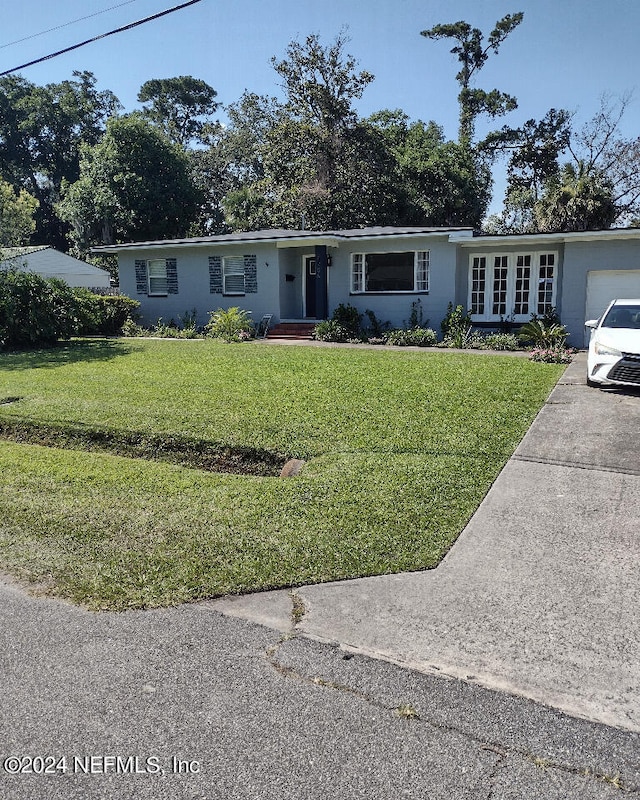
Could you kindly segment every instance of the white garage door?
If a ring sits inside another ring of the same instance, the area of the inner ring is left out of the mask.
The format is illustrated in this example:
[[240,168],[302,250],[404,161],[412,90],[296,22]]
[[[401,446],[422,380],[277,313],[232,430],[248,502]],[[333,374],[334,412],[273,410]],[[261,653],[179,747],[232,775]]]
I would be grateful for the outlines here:
[[640,298],[640,270],[602,270],[600,271],[589,271],[587,277],[587,295],[585,320],[596,319],[602,315],[610,301],[617,298]]

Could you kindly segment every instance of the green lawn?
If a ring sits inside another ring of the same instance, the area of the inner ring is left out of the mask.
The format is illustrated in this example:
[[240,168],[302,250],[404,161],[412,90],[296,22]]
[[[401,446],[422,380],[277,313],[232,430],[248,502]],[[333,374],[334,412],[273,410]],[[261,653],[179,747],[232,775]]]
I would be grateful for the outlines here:
[[[0,474],[0,568],[36,583],[45,590],[97,608],[149,607],[232,593],[403,570],[423,569],[436,565],[458,535],[521,438],[563,369],[514,357],[454,353],[273,346],[260,343],[227,345],[212,341],[95,341],[73,343],[52,351],[0,355],[0,399],[21,398],[0,406]],[[120,455],[132,441],[136,453],[190,461],[190,454],[219,451],[232,460],[240,449],[253,463],[282,463],[290,456],[307,460],[297,478],[208,472],[182,464]]]

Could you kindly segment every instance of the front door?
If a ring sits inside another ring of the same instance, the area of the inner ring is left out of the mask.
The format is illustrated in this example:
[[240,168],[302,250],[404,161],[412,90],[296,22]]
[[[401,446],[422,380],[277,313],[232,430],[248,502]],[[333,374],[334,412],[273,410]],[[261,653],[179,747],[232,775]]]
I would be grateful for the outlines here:
[[305,317],[316,318],[316,261],[315,256],[307,256],[305,259]]

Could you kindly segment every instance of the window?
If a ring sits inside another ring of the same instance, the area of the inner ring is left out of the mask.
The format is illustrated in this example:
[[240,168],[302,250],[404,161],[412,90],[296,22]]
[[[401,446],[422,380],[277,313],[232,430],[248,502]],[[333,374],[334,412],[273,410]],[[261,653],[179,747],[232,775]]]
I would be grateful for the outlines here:
[[351,281],[351,289],[352,293],[397,292],[429,292],[430,255],[428,250],[417,252],[353,254],[352,258]]
[[471,280],[471,298],[470,307],[472,315],[484,315],[484,309],[485,288],[486,274],[486,257],[473,257],[472,261]]
[[531,284],[531,255],[518,255],[516,262],[515,292],[514,313],[516,316],[529,314],[529,303]]
[[167,263],[165,259],[156,259],[147,261],[148,291],[148,295],[158,295],[162,296],[168,294]]
[[223,294],[228,295],[245,295],[245,270],[244,257],[240,256],[228,257],[223,258]]
[[508,260],[508,256],[495,256],[494,261],[493,286],[493,299],[492,314],[502,316],[506,315],[507,302]]
[[537,298],[537,314],[543,314],[550,309],[553,305],[554,274],[555,260],[555,254],[541,254],[539,261],[538,295]]
[[469,294],[468,301],[471,314],[477,321],[498,321],[502,318],[517,321],[525,321],[534,313],[542,315],[554,306],[557,257],[557,253],[526,253],[518,254],[471,255],[469,266]]

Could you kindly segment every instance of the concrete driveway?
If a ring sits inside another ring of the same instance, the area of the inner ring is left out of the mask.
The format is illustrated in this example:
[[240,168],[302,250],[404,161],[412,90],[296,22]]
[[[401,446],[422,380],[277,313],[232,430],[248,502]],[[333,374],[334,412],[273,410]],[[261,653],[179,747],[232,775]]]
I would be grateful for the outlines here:
[[[533,699],[576,716],[640,732],[640,392],[592,390],[585,385],[585,354],[580,354],[567,370],[514,455],[441,565],[433,571],[376,577],[300,588],[296,592],[305,612],[297,626],[298,633],[429,673],[444,674]],[[248,597],[219,599],[211,604],[217,610],[282,629],[288,627],[292,601],[288,592],[272,592]]]

